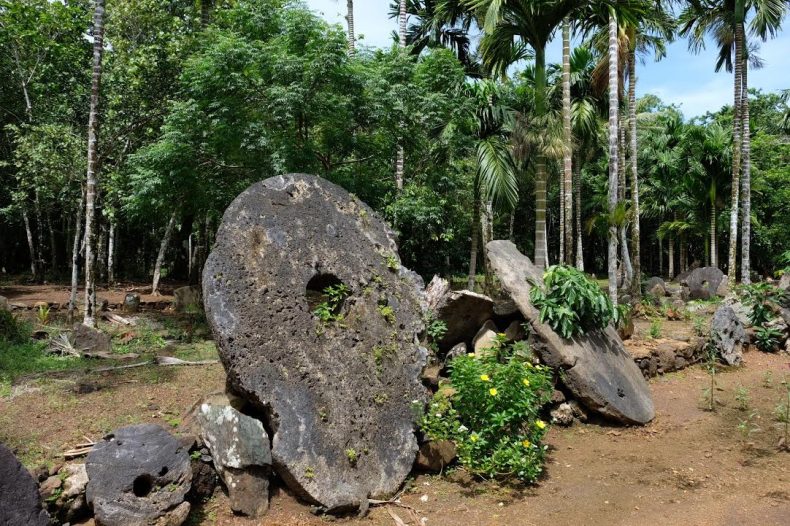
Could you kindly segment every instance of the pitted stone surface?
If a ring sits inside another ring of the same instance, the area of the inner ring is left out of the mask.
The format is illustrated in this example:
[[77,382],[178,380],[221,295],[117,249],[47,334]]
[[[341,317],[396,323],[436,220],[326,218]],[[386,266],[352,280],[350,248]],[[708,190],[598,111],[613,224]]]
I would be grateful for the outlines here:
[[[332,512],[366,507],[368,498],[394,493],[409,473],[417,451],[413,405],[425,397],[420,378],[427,352],[417,346],[416,337],[424,329],[422,279],[400,265],[393,233],[369,207],[328,181],[310,175],[292,174],[258,182],[239,195],[227,209],[203,273],[204,305],[231,388],[259,409],[272,436],[273,468],[296,493]],[[313,313],[325,287],[342,283],[351,291],[336,313],[343,319],[323,322]]]
[[743,356],[743,346],[746,341],[746,332],[742,324],[733,308],[727,305],[722,305],[716,311],[711,321],[711,330],[710,335],[711,341],[722,358],[729,365],[738,365],[742,362]]
[[722,271],[715,267],[703,267],[692,270],[681,282],[683,288],[683,300],[707,300],[717,295],[719,291],[719,287],[725,276]]
[[49,515],[41,506],[39,491],[33,478],[12,452],[0,443],[0,525],[6,526],[47,526],[49,522]]
[[509,293],[530,325],[533,333],[532,343],[542,360],[551,367],[565,370],[561,377],[574,396],[589,408],[605,416],[624,423],[645,424],[654,418],[655,412],[650,389],[636,364],[624,348],[622,341],[613,327],[576,336],[571,339],[563,339],[547,325],[539,322],[539,313],[531,303],[529,293],[532,286],[528,280],[539,284],[543,283],[542,274],[527,257],[520,253],[514,244],[508,241],[497,240],[487,243],[486,251],[493,270],[500,280],[504,290]]
[[189,510],[189,503],[183,501],[191,483],[191,467],[187,450],[182,443],[160,426],[152,424],[142,424],[121,428],[106,436],[94,446],[87,458],[86,467],[89,480],[86,491],[87,502],[92,506],[97,523],[106,526],[177,526],[184,522]]

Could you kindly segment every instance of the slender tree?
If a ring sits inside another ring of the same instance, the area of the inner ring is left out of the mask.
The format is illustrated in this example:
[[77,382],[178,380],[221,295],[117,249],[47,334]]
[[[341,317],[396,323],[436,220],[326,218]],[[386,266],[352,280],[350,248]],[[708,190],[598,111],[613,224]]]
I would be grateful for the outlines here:
[[[609,138],[609,149],[608,208],[610,216],[614,216],[618,201],[618,175],[619,153],[618,144],[619,112],[618,37],[618,27],[616,14],[612,11],[609,16],[609,126],[608,134]],[[618,296],[617,285],[617,256],[618,234],[617,227],[610,217],[608,232],[608,289],[610,298],[616,305]]]
[[[398,142],[397,151],[395,176],[396,188],[399,192],[403,190],[404,178],[405,152],[401,142],[403,138],[399,138]],[[401,49],[405,49],[407,41],[407,17],[406,0],[400,0],[399,7],[399,15],[398,19],[399,23],[399,45]]]
[[101,83],[104,27],[104,0],[95,0],[93,36],[93,63],[88,130],[88,154],[86,184],[86,210],[85,233],[86,242],[85,259],[85,309],[83,323],[90,327],[95,327],[96,303],[95,279],[96,275],[95,240],[95,226],[98,177],[97,171],[98,165],[99,104],[100,87]]
[[164,235],[161,242],[154,268],[152,287],[152,295],[159,295],[159,291],[158,288],[161,274],[161,270],[169,243],[170,241],[177,217],[177,212],[173,211],[166,227]]
[[353,0],[347,0],[347,13],[346,18],[348,30],[348,44],[349,52],[352,56],[355,52],[355,39],[354,16],[354,9]]
[[573,210],[572,206],[573,186],[572,154],[573,150],[573,141],[571,123],[571,98],[570,75],[571,71],[570,60],[570,22],[566,17],[562,24],[563,53],[562,58],[562,105],[563,127],[563,159],[562,208],[564,212],[564,222],[561,235],[564,241],[562,245],[565,253],[562,259],[564,263],[572,264],[573,258]]

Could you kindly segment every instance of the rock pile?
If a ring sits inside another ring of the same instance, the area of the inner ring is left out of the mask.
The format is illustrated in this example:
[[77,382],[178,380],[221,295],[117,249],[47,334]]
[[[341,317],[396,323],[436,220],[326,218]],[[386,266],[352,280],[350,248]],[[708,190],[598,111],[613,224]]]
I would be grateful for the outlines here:
[[227,209],[203,273],[205,309],[231,389],[257,409],[271,435],[273,469],[297,495],[331,512],[367,508],[368,498],[394,494],[410,471],[417,451],[413,405],[422,403],[426,395],[419,378],[426,361],[426,350],[418,348],[417,337],[423,330],[422,279],[401,266],[393,233],[370,208],[334,184],[314,176],[293,174],[268,179],[246,189]]

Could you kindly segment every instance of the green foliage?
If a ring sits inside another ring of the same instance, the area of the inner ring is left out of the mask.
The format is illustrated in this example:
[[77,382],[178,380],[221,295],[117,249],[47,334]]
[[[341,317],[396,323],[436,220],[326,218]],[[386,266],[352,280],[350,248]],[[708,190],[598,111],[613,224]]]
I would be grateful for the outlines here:
[[349,448],[345,450],[345,454],[349,462],[352,466],[356,466],[358,459],[358,454],[355,449],[351,448]]
[[13,343],[22,343],[30,337],[29,328],[9,311],[4,309],[0,309],[0,342],[5,341]]
[[601,289],[597,283],[575,268],[563,265],[556,265],[548,268],[544,274],[545,290],[534,283],[530,291],[530,299],[540,313],[540,321],[548,324],[565,339],[593,330],[606,328],[612,322],[617,323],[623,313],[621,309],[614,306],[609,298]]
[[87,366],[88,362],[84,359],[71,356],[57,356],[46,353],[46,344],[38,341],[28,341],[24,343],[13,343],[7,340],[0,339],[0,396],[6,396],[9,392],[11,383],[18,377],[22,375],[53,370],[62,370]]
[[775,351],[781,342],[784,335],[780,330],[774,327],[756,326],[755,329],[755,343],[758,348],[759,349],[764,352],[771,352]]
[[660,338],[662,333],[662,322],[658,319],[653,319],[651,323],[649,330],[649,336],[654,339]]
[[377,309],[382,317],[386,320],[388,324],[392,325],[396,322],[396,318],[394,310],[391,306],[387,305],[378,305]]
[[745,304],[751,306],[751,310],[749,314],[749,321],[756,327],[761,327],[773,317],[773,307],[779,306],[787,297],[787,292],[775,286],[764,282],[741,286],[739,290]]
[[[551,375],[548,369],[542,366],[535,366],[516,357],[511,348],[502,353],[488,353],[486,358],[480,359],[470,356],[457,357],[450,363],[451,394],[442,389],[433,397],[421,422],[421,429],[431,440],[448,439],[456,443],[460,463],[473,473],[488,477],[512,477],[527,482],[534,482],[542,471],[546,447],[540,444],[548,425],[540,419],[540,410],[550,399],[552,390]],[[504,355],[502,362],[496,358],[497,354]]]
[[344,320],[341,311],[343,303],[350,293],[349,287],[342,283],[326,287],[323,291],[326,300],[317,305],[313,312],[324,324],[334,321],[336,322]]
[[438,352],[438,341],[442,339],[448,330],[447,324],[442,320],[436,319],[433,312],[429,312],[426,317],[426,330],[428,345],[434,352]]
[[743,386],[739,386],[735,392],[735,400],[738,405],[738,407],[741,411],[745,411],[749,409],[750,399],[749,392],[747,388]]

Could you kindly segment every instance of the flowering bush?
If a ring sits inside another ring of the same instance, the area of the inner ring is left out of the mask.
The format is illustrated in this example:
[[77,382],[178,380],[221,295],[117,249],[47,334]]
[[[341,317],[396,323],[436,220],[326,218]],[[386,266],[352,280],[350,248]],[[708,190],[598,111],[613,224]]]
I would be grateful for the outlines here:
[[[547,424],[539,418],[540,409],[550,400],[552,389],[551,376],[547,367],[534,365],[513,354],[512,347],[507,347],[505,352],[490,353],[480,360],[472,354],[455,358],[450,365],[450,389],[440,389],[433,398],[421,424],[422,431],[432,440],[449,439],[456,444],[460,463],[473,473],[491,477],[515,477],[526,482],[533,482],[541,474],[546,448],[540,443],[547,430]],[[501,350],[504,337],[500,336],[495,345]]]

